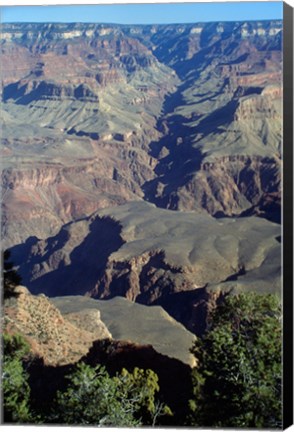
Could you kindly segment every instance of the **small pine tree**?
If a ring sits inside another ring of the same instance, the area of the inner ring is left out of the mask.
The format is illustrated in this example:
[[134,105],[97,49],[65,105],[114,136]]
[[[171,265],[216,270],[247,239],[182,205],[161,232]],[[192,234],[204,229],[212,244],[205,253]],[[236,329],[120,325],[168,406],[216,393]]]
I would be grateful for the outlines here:
[[135,367],[133,371],[129,372],[124,368],[121,373],[114,378],[117,384],[117,387],[121,394],[122,403],[130,405],[134,412],[134,416],[141,419],[144,425],[148,425],[155,426],[156,422],[159,417],[172,415],[170,408],[165,404],[156,399],[155,394],[159,392],[160,388],[158,382],[158,377],[156,373],[150,369],[145,370]]
[[59,391],[57,395],[54,411],[49,422],[71,425],[83,425],[110,426],[119,426],[128,427],[140,425],[140,422],[134,418],[132,407],[125,408],[122,404],[116,381],[110,377],[104,367],[100,366],[92,367],[83,363],[79,363],[72,374],[67,377],[69,381],[68,388],[64,391]]

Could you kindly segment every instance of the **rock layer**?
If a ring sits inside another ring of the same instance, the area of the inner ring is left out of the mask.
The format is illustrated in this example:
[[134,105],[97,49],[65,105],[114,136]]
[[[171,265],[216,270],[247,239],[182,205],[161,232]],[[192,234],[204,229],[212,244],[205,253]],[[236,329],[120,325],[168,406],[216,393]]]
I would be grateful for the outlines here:
[[[135,200],[146,199],[163,208],[188,211],[201,210],[215,216],[254,214],[279,222],[281,169],[282,21],[249,22],[142,26],[128,26],[96,24],[3,24],[1,46],[3,93],[2,117],[3,126],[1,155],[3,159],[2,185],[3,189],[3,218],[2,229],[5,247],[25,241],[30,235],[44,238],[56,234],[64,223],[89,215],[98,208],[105,208]],[[272,200],[273,195],[275,208],[261,204]]]

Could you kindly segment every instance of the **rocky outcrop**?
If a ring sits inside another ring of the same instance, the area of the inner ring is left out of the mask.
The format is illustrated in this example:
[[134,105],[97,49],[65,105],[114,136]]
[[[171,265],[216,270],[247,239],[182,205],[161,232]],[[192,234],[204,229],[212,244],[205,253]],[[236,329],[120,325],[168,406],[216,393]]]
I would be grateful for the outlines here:
[[5,247],[20,243],[33,235],[41,238],[56,234],[62,224],[90,214],[98,209],[123,204],[128,201],[142,199],[143,195],[141,186],[148,179],[153,177],[152,160],[145,150],[133,150],[132,139],[138,138],[126,134],[122,143],[120,141],[106,142],[103,139],[94,145],[89,138],[82,138],[69,144],[62,144],[65,150],[81,146],[93,153],[93,145],[95,148],[93,158],[73,159],[71,164],[55,163],[53,161],[31,165],[30,162],[23,163],[21,168],[17,167],[4,169],[2,173],[2,183],[4,191],[2,208],[3,214],[2,225]]
[[[279,200],[281,196],[280,186],[281,176],[281,163],[279,159],[275,158],[271,159],[259,157],[233,156],[219,158],[212,162],[206,162],[202,163],[201,168],[193,178],[191,178],[183,188],[178,189],[177,194],[178,198],[177,205],[178,209],[192,210],[196,208],[204,208],[211,214],[218,217],[223,216],[234,216],[242,214],[246,210],[255,206],[269,194],[275,193]],[[268,207],[268,212],[264,212],[264,217],[271,218],[271,211]]]
[[11,98],[15,99],[20,104],[29,102],[35,100],[75,100],[93,102],[98,102],[98,95],[94,93],[92,89],[86,84],[81,84],[74,86],[52,82],[31,80],[29,81],[21,81],[17,83],[6,86],[3,92],[3,100],[5,101]]
[[[4,331],[11,334],[21,334],[28,342],[34,355],[42,357],[45,365],[65,365],[73,363],[81,359],[89,350],[94,340],[112,338],[104,323],[100,319],[99,311],[91,311],[88,315],[86,310],[79,314],[70,315],[65,318],[55,306],[44,295],[36,296],[31,295],[25,287],[20,286],[15,289],[15,296],[4,301],[3,329]],[[86,325],[90,319],[91,325]]]
[[[10,334],[21,334],[29,343],[31,350],[31,356],[24,361],[26,370],[29,374],[30,387],[33,407],[37,404],[38,409],[45,408],[56,395],[56,391],[64,389],[66,376],[71,373],[74,365],[79,361],[95,366],[99,364],[105,366],[109,373],[113,375],[125,368],[131,371],[136,367],[154,370],[158,375],[161,394],[173,410],[174,415],[180,416],[184,415],[188,401],[170,396],[182,391],[187,399],[191,396],[191,368],[195,363],[195,358],[189,351],[196,338],[172,319],[159,307],[151,308],[133,304],[124,299],[114,299],[114,302],[100,302],[82,297],[72,297],[58,298],[51,301],[43,295],[32,296],[24,286],[18,286],[15,291],[16,296],[5,300],[2,327],[4,332]],[[106,319],[114,329],[114,340],[100,317],[100,306],[103,310],[102,315],[106,315]],[[127,317],[132,312],[133,330]],[[127,336],[126,340],[117,340],[116,336]],[[154,345],[146,341],[152,341]]]
[[266,119],[281,120],[281,115],[278,109],[276,109],[273,103],[274,100],[281,101],[282,93],[282,87],[274,87],[268,88],[267,87],[262,91],[261,95],[257,95],[245,97],[241,99],[238,107],[235,113],[234,120],[239,121],[245,121],[251,119],[256,119],[257,115],[259,118]]

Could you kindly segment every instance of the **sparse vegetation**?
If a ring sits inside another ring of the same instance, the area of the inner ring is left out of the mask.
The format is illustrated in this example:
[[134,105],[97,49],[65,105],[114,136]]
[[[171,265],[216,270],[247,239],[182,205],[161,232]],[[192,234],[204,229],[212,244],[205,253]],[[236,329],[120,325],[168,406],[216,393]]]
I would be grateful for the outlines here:
[[[0,57],[4,67],[1,113],[3,127],[1,131],[3,236],[6,251],[2,253],[4,312],[2,387],[5,423],[32,423],[126,427],[163,425],[168,426],[239,428],[281,428],[281,301],[274,295],[247,294],[248,290],[277,293],[281,287],[281,215],[283,70],[283,20],[234,22],[189,23],[141,26],[92,23],[4,23]],[[236,285],[243,294],[227,295]]]
[[24,364],[31,350],[22,336],[16,335],[12,336],[4,334],[3,338],[4,352],[2,374],[2,385],[4,405],[4,422],[21,424],[32,423],[64,424],[73,425],[120,426],[128,427],[147,425],[156,426],[158,419],[162,416],[172,415],[171,411],[166,404],[157,399],[155,395],[159,392],[158,377],[153,371],[136,368],[131,372],[124,369],[113,377],[109,375],[104,366],[99,365],[92,367],[82,362],[77,364],[74,371],[67,376],[67,384],[65,388],[57,391],[56,398],[45,411],[35,413],[31,408],[31,390],[29,382],[29,374],[25,369]]

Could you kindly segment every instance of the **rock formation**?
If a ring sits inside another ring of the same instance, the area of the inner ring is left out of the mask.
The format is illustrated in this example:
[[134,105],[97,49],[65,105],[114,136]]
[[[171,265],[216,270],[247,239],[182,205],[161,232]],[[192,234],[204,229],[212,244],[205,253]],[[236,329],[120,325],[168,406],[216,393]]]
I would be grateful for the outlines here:
[[44,293],[49,296],[84,295],[102,299],[108,299],[119,296],[147,305],[161,304],[172,316],[198,334],[205,328],[204,318],[209,303],[215,292],[222,293],[233,290],[258,290],[262,292],[280,292],[281,265],[279,236],[281,231],[279,225],[256,217],[234,219],[226,218],[216,219],[210,216],[193,212],[177,212],[157,208],[153,205],[142,202],[134,202],[125,205],[98,211],[90,217],[65,225],[57,235],[46,240],[33,239],[25,245],[15,247],[11,249],[13,259],[24,282],[33,293]]
[[98,209],[144,199],[164,208],[186,211],[202,210],[217,217],[255,214],[279,222],[278,211],[271,215],[271,206],[260,206],[275,196],[275,206],[280,207],[281,152],[281,99],[282,93],[281,70],[282,21],[261,22],[134,26],[95,24],[3,24],[1,46],[3,101],[1,116],[3,120],[2,149],[3,167],[2,171],[3,211],[2,230],[5,247],[21,243],[31,236],[43,238],[56,234],[63,224],[90,214]]
[[55,306],[44,295],[36,296],[31,295],[25,287],[20,286],[15,289],[16,296],[4,301],[3,330],[8,333],[23,335],[30,345],[32,353],[38,357],[42,357],[45,365],[67,365],[76,362],[86,355],[95,340],[104,339],[111,339],[111,335],[105,325],[100,319],[99,310],[91,311],[91,316],[86,317],[91,320],[91,325],[86,325],[83,315],[75,314],[68,315],[65,319]]
[[61,312],[64,317],[69,320],[73,319],[75,323],[81,324],[81,328],[85,327],[94,330],[96,324],[91,318],[99,312],[103,321],[112,335],[114,341],[128,341],[129,344],[134,343],[140,346],[149,345],[160,354],[180,361],[192,367],[195,363],[195,359],[190,350],[196,338],[193,334],[185,329],[180,323],[176,321],[160,306],[145,306],[128,300],[122,297],[116,297],[108,301],[96,300],[83,296],[68,296],[51,298],[50,300]]
[[[32,293],[44,293],[49,296],[82,295],[103,299],[121,296],[142,304],[160,306],[194,333],[201,334],[205,328],[207,314],[221,295],[227,292],[251,289],[266,292],[280,292],[281,256],[280,244],[282,147],[281,106],[282,93],[282,21],[258,21],[169,25],[131,26],[100,24],[3,24],[1,41],[2,79],[2,225],[3,247],[10,247],[15,265]],[[90,329],[93,318],[70,315],[71,326],[84,321]]]

